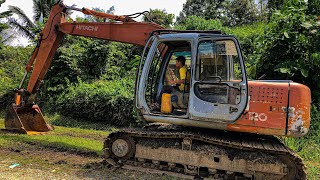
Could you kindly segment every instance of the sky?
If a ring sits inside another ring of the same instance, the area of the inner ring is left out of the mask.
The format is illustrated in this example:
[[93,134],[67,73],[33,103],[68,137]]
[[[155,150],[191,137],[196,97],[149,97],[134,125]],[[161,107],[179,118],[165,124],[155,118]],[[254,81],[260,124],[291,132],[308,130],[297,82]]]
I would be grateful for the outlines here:
[[[98,7],[102,9],[108,10],[111,6],[115,6],[115,15],[126,15],[144,11],[151,9],[165,9],[167,13],[175,14],[177,17],[182,9],[183,5],[187,0],[64,0],[63,2],[68,6],[76,5],[77,8],[85,7],[90,9],[93,8]],[[28,17],[32,19],[33,15],[32,9],[33,5],[32,0],[6,0],[5,4],[2,4],[0,8],[0,12],[6,11],[8,9],[8,5],[16,6],[22,9],[26,13]],[[19,37],[11,43],[14,45],[27,45],[27,39]],[[74,18],[77,16],[81,16],[81,13],[73,13],[71,17]]]

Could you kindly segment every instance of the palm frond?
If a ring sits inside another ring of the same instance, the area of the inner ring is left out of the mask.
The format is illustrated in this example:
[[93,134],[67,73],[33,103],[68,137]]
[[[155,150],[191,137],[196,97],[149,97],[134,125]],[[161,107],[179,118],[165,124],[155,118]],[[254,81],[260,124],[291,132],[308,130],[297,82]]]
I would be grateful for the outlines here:
[[39,21],[39,19],[41,18],[41,14],[42,16],[44,11],[43,7],[43,4],[41,0],[33,0],[33,11],[34,15],[33,18],[35,21]]
[[17,32],[29,39],[30,39],[30,40],[35,38],[35,34],[29,29],[29,26],[25,26],[19,23],[16,19],[12,18],[9,18],[8,21],[9,25],[10,23],[11,28],[15,30]]
[[0,6],[1,8],[1,4],[5,3],[5,0],[0,0]]
[[58,0],[33,0],[33,9],[34,15],[33,17],[35,21],[38,21],[42,19],[40,18],[48,18],[52,7],[57,1]]
[[12,12],[10,11],[5,11],[0,13],[0,18],[8,17],[12,15]]
[[22,10],[18,7],[14,6],[10,6],[10,4],[8,7],[11,12],[19,16],[20,19],[26,23],[26,27],[29,27],[31,29],[35,29],[37,28],[35,24],[27,17],[23,10]]
[[4,36],[5,35],[1,35],[3,38],[1,42],[2,43],[9,43],[13,41],[15,37],[15,34],[7,34]]

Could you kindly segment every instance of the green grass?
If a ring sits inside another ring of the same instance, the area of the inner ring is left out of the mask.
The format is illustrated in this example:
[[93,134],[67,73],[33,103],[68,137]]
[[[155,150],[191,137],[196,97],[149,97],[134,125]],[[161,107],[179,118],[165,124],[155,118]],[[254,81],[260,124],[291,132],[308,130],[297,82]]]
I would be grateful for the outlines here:
[[[4,132],[0,132],[0,147],[5,148],[10,146],[13,142],[30,144],[45,148],[55,149],[61,151],[69,151],[77,153],[82,153],[90,155],[102,156],[103,150],[102,152],[104,138],[106,138],[110,131],[93,130],[88,129],[74,128],[55,126],[55,130],[47,133],[44,135],[39,135],[31,136],[20,134],[13,134]],[[4,129],[4,119],[0,117],[0,129]]]
[[320,179],[320,111],[318,111],[313,105],[311,113],[311,126],[309,131],[307,135],[299,138],[284,138],[284,141],[287,146],[292,149],[300,155],[304,161],[307,167],[308,175],[308,179]]
[[30,136],[24,135],[0,135],[0,139],[7,141],[5,144],[8,145],[8,142],[12,141],[13,142],[20,142],[30,144],[32,144],[43,147],[48,148],[56,149],[62,151],[69,151],[81,153],[100,155],[102,155],[102,147],[103,143],[104,142],[90,139],[72,137],[47,134],[47,135]]
[[106,124],[107,123],[102,122],[98,122],[82,121],[77,120],[67,117],[61,116],[57,114],[53,114],[55,115],[45,116],[46,121],[51,124],[57,126],[69,127],[79,129],[99,130],[109,131],[113,131],[117,129],[116,128]]
[[285,138],[285,143],[288,147],[292,149],[303,159],[305,164],[307,168],[308,175],[308,179],[319,179],[320,177],[320,143],[307,136],[308,137],[298,138]]

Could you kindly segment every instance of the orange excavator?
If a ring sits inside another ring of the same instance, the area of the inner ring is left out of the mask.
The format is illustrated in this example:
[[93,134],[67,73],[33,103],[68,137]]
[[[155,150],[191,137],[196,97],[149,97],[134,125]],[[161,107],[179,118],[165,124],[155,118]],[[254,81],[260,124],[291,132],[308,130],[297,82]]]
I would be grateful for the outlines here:
[[[235,37],[224,34],[220,31],[188,31],[168,30],[154,23],[146,23],[133,21],[132,16],[118,16],[95,11],[84,8],[80,9],[67,6],[60,2],[53,6],[47,23],[40,36],[39,41],[26,68],[26,73],[19,87],[16,91],[15,102],[8,107],[5,120],[6,129],[17,131],[28,134],[36,134],[51,131],[52,127],[45,122],[40,109],[35,102],[36,93],[40,90],[45,75],[49,68],[55,53],[66,34],[96,38],[144,46],[137,74],[135,92],[135,105],[143,119],[152,123],[140,129],[122,129],[112,133],[107,137],[104,143],[105,160],[114,166],[149,172],[162,173],[187,178],[244,179],[306,179],[305,167],[302,161],[292,150],[288,148],[275,136],[298,137],[305,135],[309,131],[310,121],[310,109],[311,99],[310,90],[307,86],[287,80],[258,80],[248,81],[239,43]],[[113,20],[112,22],[70,22],[66,20],[66,10],[80,11],[85,14]],[[29,72],[32,72],[26,89],[22,87]],[[178,74],[173,71],[174,64],[181,64]]]

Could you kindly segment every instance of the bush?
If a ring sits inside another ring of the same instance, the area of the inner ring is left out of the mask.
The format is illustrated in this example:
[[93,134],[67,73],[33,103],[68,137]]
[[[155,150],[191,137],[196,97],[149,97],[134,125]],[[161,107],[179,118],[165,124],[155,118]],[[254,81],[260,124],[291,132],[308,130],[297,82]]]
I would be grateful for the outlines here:
[[252,54],[254,53],[256,44],[257,44],[260,36],[262,36],[267,25],[268,24],[262,23],[254,23],[256,24],[249,25],[245,25],[231,28],[229,34],[231,34],[235,36],[239,41],[241,48],[243,57],[245,61],[247,73],[249,79],[255,79],[256,77],[256,68],[255,64],[256,62],[254,58],[252,58]]
[[128,44],[121,43],[82,37],[66,36],[63,45],[58,49],[46,76],[45,77],[45,85],[41,92],[41,96],[44,95],[57,96],[63,92],[67,86],[67,82],[77,83],[78,78],[86,82],[90,82],[99,79],[113,80],[128,76],[133,71],[135,71],[136,56],[135,55],[140,53],[135,46]]
[[174,29],[183,30],[219,30],[226,31],[229,29],[224,27],[223,27],[221,22],[218,20],[211,19],[207,20],[201,17],[195,16],[188,16],[184,21],[183,23],[177,23],[174,28]]
[[130,125],[135,123],[135,114],[133,109],[134,89],[134,84],[132,79],[122,79],[115,81],[103,81],[101,80],[90,84],[86,83],[80,81],[80,83],[75,85],[70,85],[63,94],[59,96],[54,105],[49,106],[51,107],[55,107],[57,111],[61,113],[61,115],[72,118],[76,119],[89,121],[94,122],[100,122],[102,121],[112,125],[119,126]]
[[18,87],[21,80],[25,71],[25,66],[30,57],[30,55],[33,51],[33,47],[29,47],[25,48],[21,47],[15,47],[5,46],[0,49],[0,103],[1,109],[5,109],[6,105],[8,105],[13,98],[14,92],[13,94],[13,89]]

